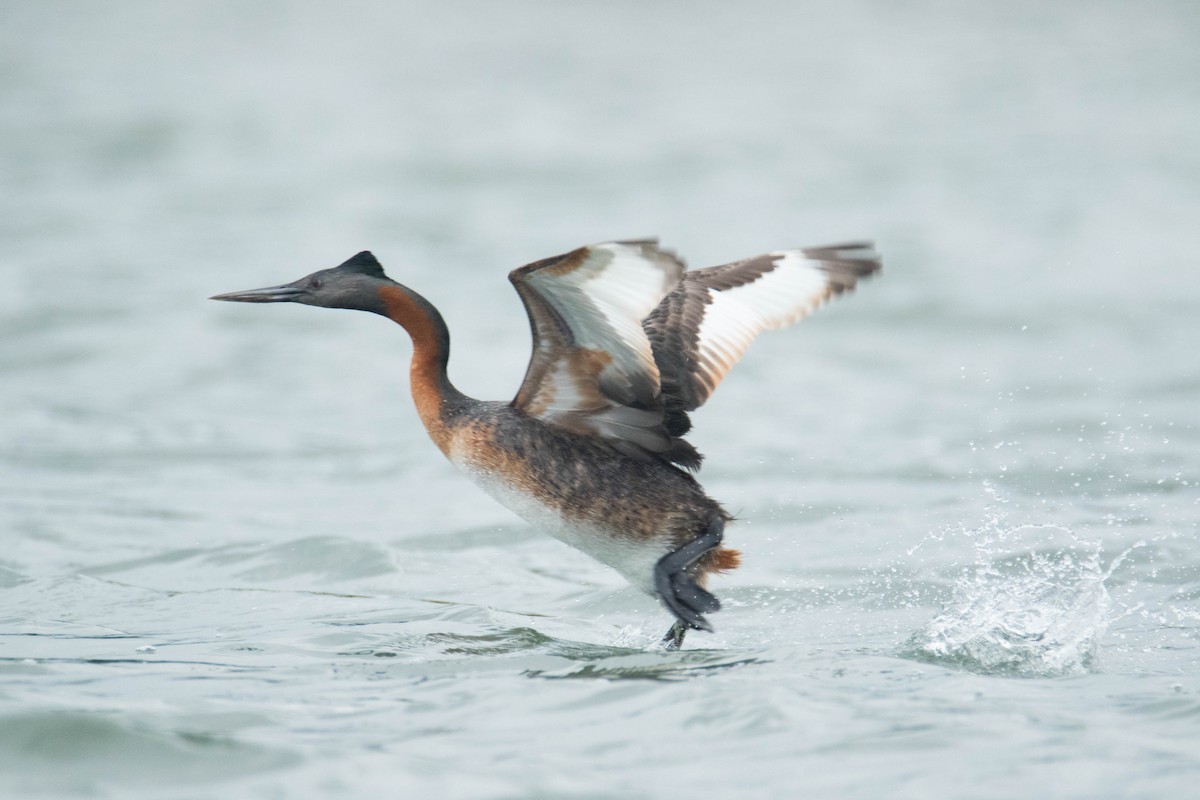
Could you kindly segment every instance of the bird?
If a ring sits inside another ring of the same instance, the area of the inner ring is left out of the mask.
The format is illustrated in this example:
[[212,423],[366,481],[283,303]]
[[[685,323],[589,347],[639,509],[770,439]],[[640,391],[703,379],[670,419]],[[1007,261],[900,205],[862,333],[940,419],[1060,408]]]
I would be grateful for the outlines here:
[[460,392],[449,379],[450,333],[438,309],[416,291],[389,278],[370,250],[288,284],[215,295],[210,299],[246,303],[289,303],[372,312],[398,323],[411,337],[410,390],[419,416],[431,440],[453,464],[499,502],[536,527],[619,572],[632,586],[658,599],[675,618],[660,645],[678,651],[689,630],[713,631],[707,616],[722,606],[708,588],[710,576],[738,568],[741,552],[723,546],[725,527],[733,518],[695,479],[703,456],[684,438],[691,428],[690,414],[703,405],[761,331],[788,327],[881,269],[881,259],[870,240],[778,251],[690,272],[680,258],[653,239],[601,242],[522,266],[508,275],[527,311],[533,342],[531,361],[513,401],[479,401]]

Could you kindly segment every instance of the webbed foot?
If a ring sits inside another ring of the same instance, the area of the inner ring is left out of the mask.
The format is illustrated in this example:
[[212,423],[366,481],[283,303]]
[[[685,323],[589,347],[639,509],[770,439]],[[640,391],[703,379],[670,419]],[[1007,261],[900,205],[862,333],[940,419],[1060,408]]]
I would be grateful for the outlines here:
[[667,650],[678,650],[688,629],[712,631],[712,627],[703,614],[720,610],[720,600],[700,586],[687,569],[706,553],[720,545],[724,527],[724,520],[718,517],[713,520],[705,533],[663,557],[656,563],[654,576],[656,592],[665,605],[676,617],[676,621],[663,639],[662,644]]
[[680,649],[689,626],[681,621],[677,620],[668,631],[659,644],[667,651],[675,651]]

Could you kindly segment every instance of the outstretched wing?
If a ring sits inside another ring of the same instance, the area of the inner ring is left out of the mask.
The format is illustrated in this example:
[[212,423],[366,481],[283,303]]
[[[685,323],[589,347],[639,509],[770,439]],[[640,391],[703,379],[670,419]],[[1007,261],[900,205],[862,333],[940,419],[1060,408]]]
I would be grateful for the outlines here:
[[642,321],[680,281],[685,267],[673,254],[659,249],[654,240],[596,244],[519,268],[508,276],[527,307],[534,342],[532,359],[513,405],[533,416],[572,431],[601,436],[625,452],[666,453],[672,444],[664,426],[659,372]]
[[778,251],[734,263],[686,273],[679,285],[663,300],[644,323],[660,373],[668,433],[680,437],[691,427],[686,412],[702,406],[760,332],[795,324],[832,297],[854,288],[858,280],[877,271],[882,264],[870,241],[812,248]]

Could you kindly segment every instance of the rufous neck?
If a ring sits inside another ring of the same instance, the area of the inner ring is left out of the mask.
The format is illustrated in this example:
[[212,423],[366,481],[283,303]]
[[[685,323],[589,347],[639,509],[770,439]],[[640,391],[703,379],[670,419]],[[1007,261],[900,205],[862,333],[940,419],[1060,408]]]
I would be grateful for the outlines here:
[[390,283],[380,289],[386,316],[403,327],[409,334],[414,347],[410,370],[411,391],[420,417],[437,442],[435,429],[441,425],[447,414],[467,399],[450,382],[447,371],[450,344],[449,331],[441,315],[433,305],[415,292],[399,284]]

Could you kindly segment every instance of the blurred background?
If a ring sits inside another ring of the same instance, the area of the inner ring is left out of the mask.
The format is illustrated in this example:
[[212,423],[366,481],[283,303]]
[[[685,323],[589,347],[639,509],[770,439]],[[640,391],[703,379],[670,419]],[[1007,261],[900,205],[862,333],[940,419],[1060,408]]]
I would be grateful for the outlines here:
[[[1200,9],[1193,3],[545,3],[5,3],[0,15],[0,786],[12,791],[109,796],[363,796],[367,791],[467,797],[649,797],[698,789],[720,796],[930,797],[1158,797],[1185,792],[1198,778],[1200,555],[1197,550],[1200,359]],[[366,249],[443,311],[455,339],[450,375],[465,393],[496,400],[514,395],[529,355],[529,328],[507,271],[585,243],[650,235],[700,268],[779,248],[872,237],[884,255],[885,273],[792,331],[763,337],[695,420],[706,488],[741,519],[728,533],[746,565],[715,586],[726,608],[680,655],[653,650],[670,619],[611,572],[526,527],[456,474],[426,439],[407,394],[408,341],[391,323],[360,313],[208,303],[209,294],[287,282]]]

